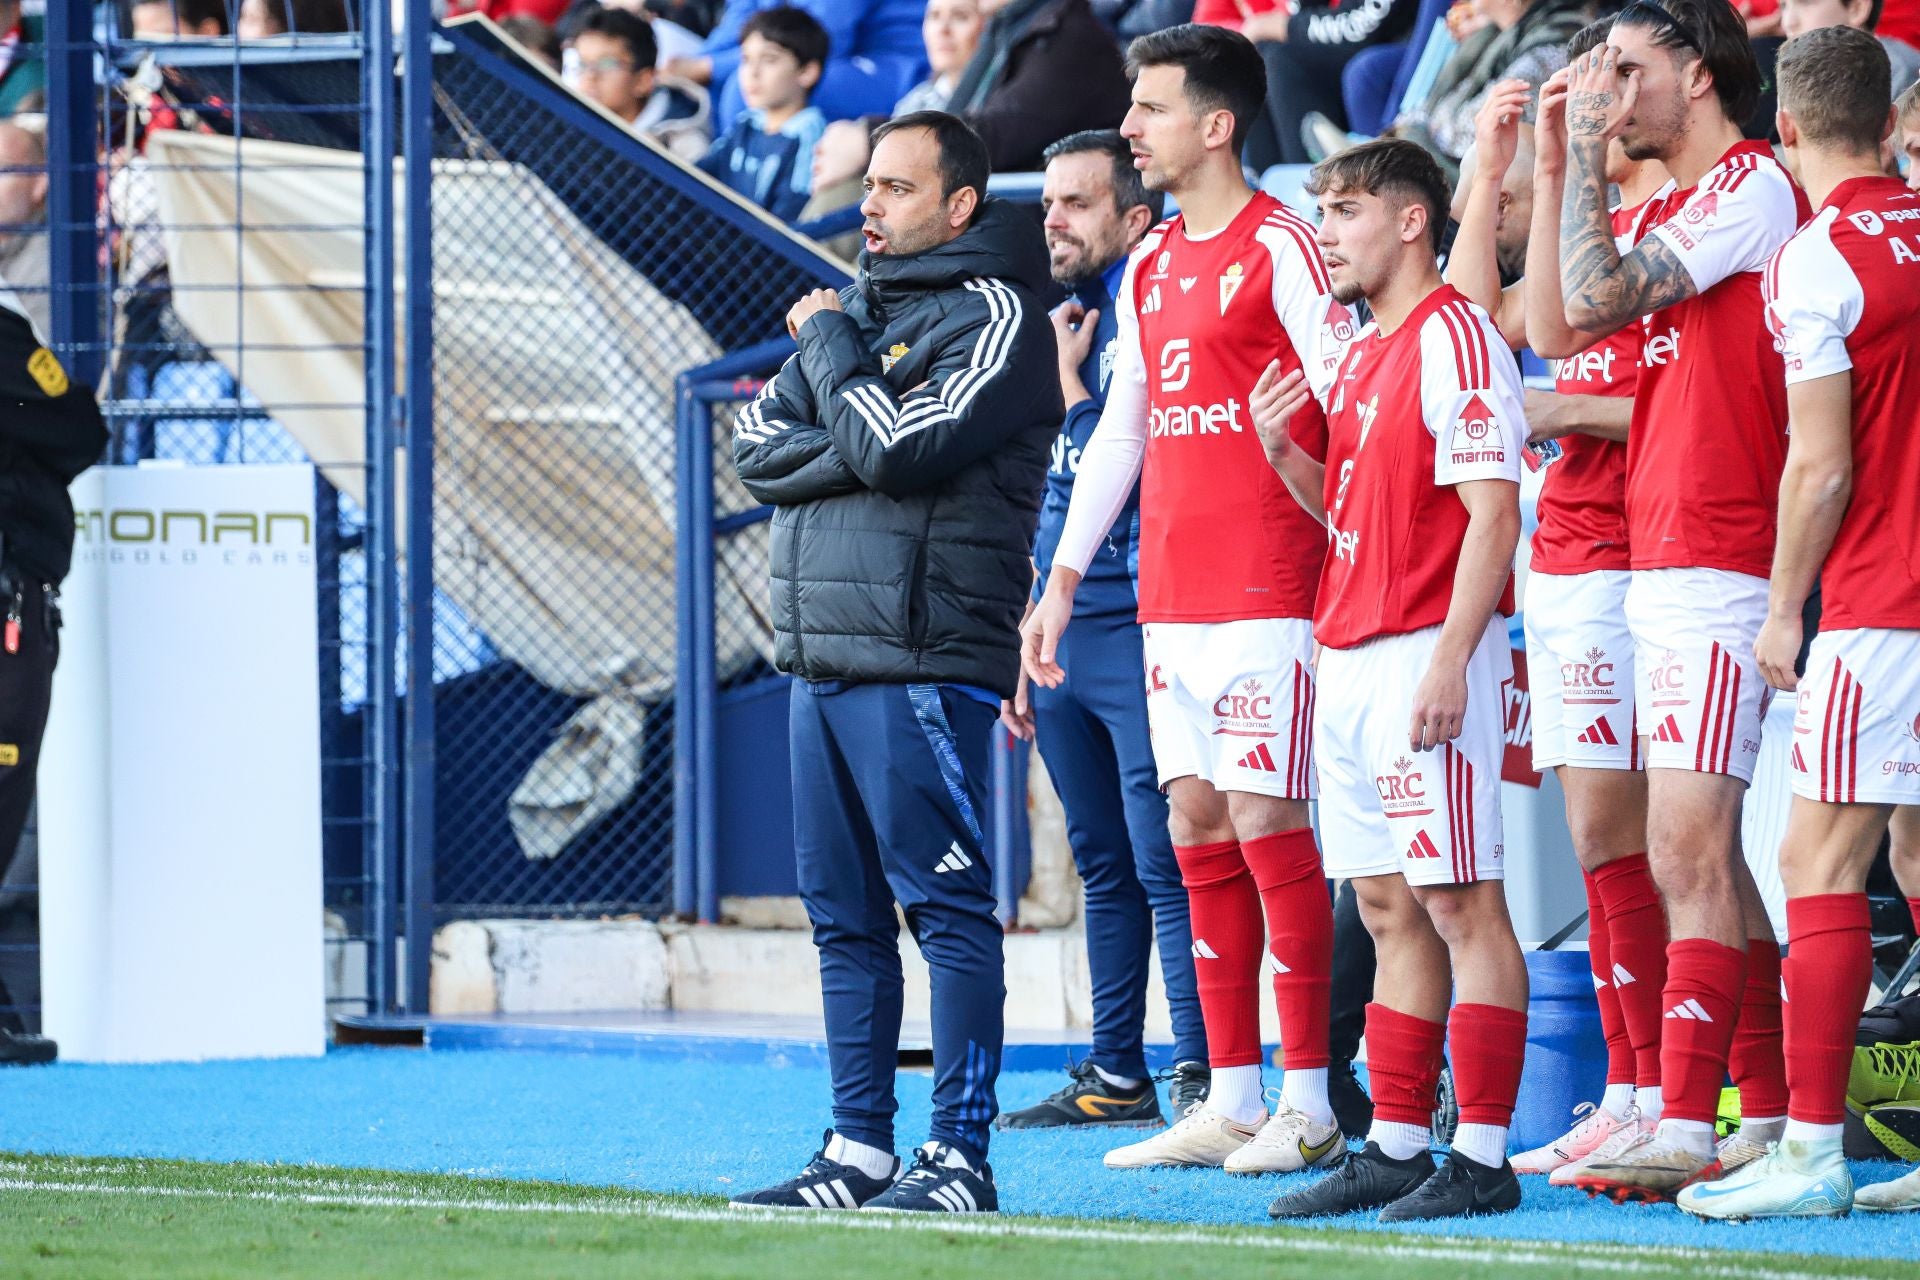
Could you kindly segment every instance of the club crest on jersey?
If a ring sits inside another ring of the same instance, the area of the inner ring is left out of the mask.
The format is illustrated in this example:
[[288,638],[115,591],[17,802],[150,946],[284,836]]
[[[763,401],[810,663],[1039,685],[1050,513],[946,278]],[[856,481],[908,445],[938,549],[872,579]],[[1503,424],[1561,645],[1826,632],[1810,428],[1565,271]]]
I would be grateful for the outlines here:
[[1717,222],[1718,192],[1709,191],[1699,199],[1688,204],[1668,226],[1685,249],[1695,249],[1706,234]]
[[1452,463],[1456,465],[1484,462],[1501,462],[1505,460],[1505,448],[1497,419],[1482,397],[1475,392],[1470,398],[1453,428],[1450,450]]
[[1219,279],[1220,301],[1220,310],[1223,317],[1244,279],[1244,271],[1241,263],[1236,261],[1228,266]]
[[902,343],[896,343],[891,346],[882,358],[883,372],[890,372],[897,362],[909,353],[909,345]]

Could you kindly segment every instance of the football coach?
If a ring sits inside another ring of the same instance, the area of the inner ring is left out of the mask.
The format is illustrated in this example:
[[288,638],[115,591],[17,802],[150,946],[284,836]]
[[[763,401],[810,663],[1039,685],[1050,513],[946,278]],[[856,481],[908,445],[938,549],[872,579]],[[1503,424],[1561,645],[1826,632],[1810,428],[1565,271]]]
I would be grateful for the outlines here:
[[[987,1152],[1003,1038],[1004,952],[982,837],[990,730],[1019,673],[1017,628],[1032,576],[1028,559],[1053,437],[1063,413],[1052,325],[1035,295],[1049,284],[1049,259],[1033,219],[984,195],[990,166],[982,140],[957,116],[918,111],[877,128],[862,201],[863,247],[855,286],[803,296],[787,316],[799,350],[738,417],[734,459],[748,491],[776,508],[771,531],[771,600],[778,667],[794,676],[789,717],[798,880],[819,951],[833,1093],[833,1126],[822,1150],[796,1178],[736,1198],[741,1207],[873,1208],[964,1213],[998,1209]],[[894,1080],[903,998],[896,901],[931,971],[934,1074],[932,1133],[904,1174],[893,1144]]]

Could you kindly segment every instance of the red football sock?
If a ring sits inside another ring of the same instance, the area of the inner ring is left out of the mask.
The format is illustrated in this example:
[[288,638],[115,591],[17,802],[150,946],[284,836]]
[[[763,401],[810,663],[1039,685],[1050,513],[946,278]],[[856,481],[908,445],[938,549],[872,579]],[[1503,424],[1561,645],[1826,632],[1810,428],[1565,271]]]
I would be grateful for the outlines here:
[[1448,1038],[1461,1124],[1510,1125],[1520,1083],[1527,1031],[1526,1013],[1486,1004],[1455,1004],[1449,1017]]
[[1619,1001],[1635,1056],[1635,1085],[1650,1088],[1661,1086],[1661,1051],[1664,1005],[1662,1001],[1667,975],[1667,923],[1646,854],[1639,853],[1604,864],[1592,873],[1605,908],[1610,955],[1613,968],[1611,983]]
[[1303,828],[1242,841],[1240,849],[1258,890],[1267,925],[1275,1001],[1281,1034],[1285,1070],[1321,1068],[1329,1065],[1329,998],[1334,916],[1320,856],[1311,830]]
[[1787,902],[1789,953],[1785,966],[1787,986],[1785,1063],[1790,1093],[1789,1117],[1803,1123],[1829,1125],[1844,1122],[1846,1089],[1858,1020],[1870,986],[1872,955],[1869,903],[1864,892],[1790,898]]
[[1189,900],[1196,980],[1212,1068],[1259,1065],[1262,1061],[1258,1004],[1258,982],[1263,953],[1264,933],[1259,894],[1236,841],[1199,846],[1174,846]]
[[1706,939],[1685,937],[1668,944],[1661,1056],[1665,1119],[1709,1123],[1715,1120],[1748,962],[1746,951]]
[[1920,934],[1920,897],[1905,899],[1915,927],[1916,934]]
[[1377,1002],[1366,1007],[1367,1071],[1376,1120],[1429,1128],[1436,1099],[1446,1031],[1446,1025],[1399,1012]]
[[1596,879],[1590,874],[1583,874],[1589,910],[1589,954],[1608,1062],[1606,1080],[1608,1084],[1634,1085],[1636,1062],[1633,1046],[1628,1034],[1619,992],[1614,983],[1609,932],[1605,908]]
[[1788,1088],[1784,1056],[1781,1001],[1781,959],[1777,944],[1769,940],[1749,940],[1747,974],[1728,1064],[1733,1083],[1740,1088],[1742,1116],[1779,1117],[1787,1114]]

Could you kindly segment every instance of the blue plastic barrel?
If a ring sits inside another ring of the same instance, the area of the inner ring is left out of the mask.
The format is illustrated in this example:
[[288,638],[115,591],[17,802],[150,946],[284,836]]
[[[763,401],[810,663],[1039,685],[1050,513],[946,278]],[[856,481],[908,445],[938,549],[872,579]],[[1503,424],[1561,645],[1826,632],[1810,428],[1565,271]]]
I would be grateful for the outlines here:
[[1606,1082],[1606,1050],[1587,951],[1582,950],[1533,951],[1526,954],[1530,983],[1527,1044],[1519,1095],[1510,1132],[1510,1150],[1518,1151],[1540,1146],[1560,1136],[1572,1125],[1574,1108],[1582,1103],[1598,1103]]

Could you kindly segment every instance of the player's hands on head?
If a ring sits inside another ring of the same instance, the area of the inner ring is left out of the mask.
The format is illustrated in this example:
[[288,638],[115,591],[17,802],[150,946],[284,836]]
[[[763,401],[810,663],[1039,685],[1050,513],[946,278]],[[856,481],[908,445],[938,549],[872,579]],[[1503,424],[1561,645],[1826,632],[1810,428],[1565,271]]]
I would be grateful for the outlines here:
[[1566,143],[1566,109],[1573,68],[1567,67],[1554,72],[1541,86],[1535,112],[1534,129],[1536,176],[1564,170]]
[[1462,730],[1468,697],[1465,669],[1436,665],[1430,667],[1415,690],[1409,733],[1410,747],[1416,751],[1431,750],[1458,737]]
[[1290,433],[1291,417],[1304,405],[1310,394],[1303,370],[1297,370],[1282,377],[1278,360],[1270,362],[1257,382],[1250,397],[1250,411],[1253,424],[1270,461],[1276,464],[1291,451],[1293,444]]
[[1770,613],[1755,641],[1755,654],[1762,676],[1772,688],[1783,691],[1793,691],[1799,683],[1795,668],[1803,642],[1803,622],[1799,615],[1777,617]]
[[837,291],[823,288],[814,290],[803,296],[790,308],[786,320],[788,334],[797,340],[800,329],[815,315],[822,311],[842,311]]
[[1050,318],[1056,341],[1060,366],[1064,369],[1077,370],[1090,353],[1096,327],[1100,313],[1098,309],[1086,310],[1077,302],[1068,301],[1053,309]]
[[1525,80],[1509,79],[1492,84],[1475,119],[1475,141],[1476,173],[1481,181],[1497,186],[1513,163],[1518,148],[1519,128],[1532,101],[1532,89]]
[[1026,679],[1043,688],[1057,688],[1064,679],[1064,671],[1057,661],[1058,644],[1071,619],[1074,591],[1077,587],[1078,577],[1056,565],[1046,590],[1021,626],[1021,653],[1023,672]]
[[1626,120],[1632,115],[1639,91],[1639,75],[1623,76],[1618,69],[1619,50],[1610,45],[1600,45],[1573,64],[1567,108],[1568,134],[1574,141],[1606,141],[1620,134]]

